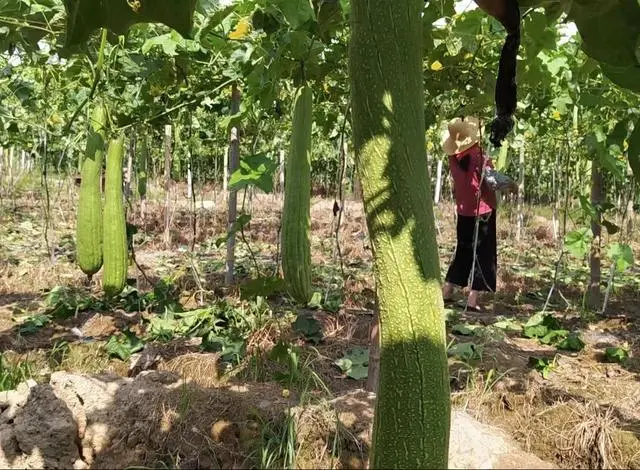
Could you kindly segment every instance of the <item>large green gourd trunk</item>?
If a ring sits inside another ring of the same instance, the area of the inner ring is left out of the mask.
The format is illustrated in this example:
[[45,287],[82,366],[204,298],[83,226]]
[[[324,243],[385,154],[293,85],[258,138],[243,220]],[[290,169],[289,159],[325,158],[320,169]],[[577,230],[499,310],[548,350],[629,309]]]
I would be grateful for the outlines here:
[[80,268],[90,278],[102,268],[103,259],[102,244],[102,199],[100,185],[100,180],[104,156],[106,129],[106,108],[101,104],[97,104],[92,111],[84,159],[82,163],[81,178],[77,216],[76,238],[77,254],[77,261]]
[[126,230],[126,222],[123,202],[122,181],[122,166],[124,151],[124,135],[110,141],[107,154],[105,182],[105,201],[103,226],[104,230],[103,244],[104,248],[104,255],[103,290],[107,296],[114,296],[120,293],[126,284],[128,263],[128,254]]
[[374,253],[380,328],[380,369],[371,458],[371,468],[447,468],[450,419],[450,402],[440,272],[430,185],[425,152],[425,132],[422,63],[422,18],[423,0],[351,0],[350,72],[352,89],[354,139],[368,226]]
[[310,231],[310,200],[311,186],[310,175],[311,159],[312,107],[312,91],[306,86],[302,86],[296,93],[294,102],[293,123],[290,151],[287,161],[285,179],[285,195],[282,226],[282,263],[284,278],[291,296],[298,302],[307,303],[311,296],[310,247],[309,235]]

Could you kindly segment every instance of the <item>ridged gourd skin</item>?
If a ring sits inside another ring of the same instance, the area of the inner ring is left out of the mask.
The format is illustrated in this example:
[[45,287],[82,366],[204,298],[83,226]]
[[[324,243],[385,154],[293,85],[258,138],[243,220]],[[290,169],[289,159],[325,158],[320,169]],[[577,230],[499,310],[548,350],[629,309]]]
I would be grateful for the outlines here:
[[105,184],[105,202],[103,216],[103,256],[104,260],[103,273],[103,289],[107,297],[112,297],[120,293],[126,285],[128,265],[128,252],[126,230],[126,221],[123,201],[122,178],[124,147],[124,135],[110,141],[107,154]]
[[81,170],[81,179],[77,214],[76,237],[77,262],[81,270],[90,278],[99,271],[103,263],[103,254],[102,239],[103,235],[102,222],[102,199],[100,181],[105,148],[107,112],[103,104],[97,104],[92,110],[86,148]]
[[308,86],[302,86],[296,93],[294,102],[293,117],[293,127],[290,150],[286,166],[285,183],[285,194],[282,227],[282,265],[284,277],[289,293],[296,301],[305,304],[311,299],[311,278],[310,229],[311,166],[312,103],[313,98],[311,90]]

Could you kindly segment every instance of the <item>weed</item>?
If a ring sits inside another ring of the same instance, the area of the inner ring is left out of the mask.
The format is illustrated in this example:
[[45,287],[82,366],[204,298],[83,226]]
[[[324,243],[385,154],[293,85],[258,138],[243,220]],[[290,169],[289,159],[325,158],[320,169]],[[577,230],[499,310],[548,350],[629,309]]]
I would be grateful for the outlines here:
[[532,357],[529,358],[529,365],[534,369],[540,372],[544,379],[548,379],[549,373],[557,368],[557,355],[553,359]]
[[47,357],[49,365],[51,369],[57,369],[61,367],[65,360],[68,356],[70,352],[70,347],[67,341],[61,340],[63,341],[56,342],[53,347],[48,353]]
[[297,453],[296,438],[296,428],[295,417],[289,409],[285,415],[284,419],[280,421],[271,420],[262,422],[261,445],[259,450],[260,468],[267,469],[280,469],[282,468],[291,469],[295,468],[296,457]]
[[14,390],[19,384],[26,381],[34,376],[33,364],[28,361],[13,362],[7,359],[4,354],[0,353],[0,391]]

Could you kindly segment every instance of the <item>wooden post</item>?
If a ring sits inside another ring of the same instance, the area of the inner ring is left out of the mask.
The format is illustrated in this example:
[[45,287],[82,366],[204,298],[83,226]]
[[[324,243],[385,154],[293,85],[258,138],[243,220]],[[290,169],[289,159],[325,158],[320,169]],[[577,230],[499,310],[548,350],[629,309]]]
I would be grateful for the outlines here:
[[172,154],[172,125],[165,125],[165,132],[164,144],[165,154],[164,169],[165,191],[165,220],[164,243],[165,247],[169,248],[171,244],[171,236],[170,229],[171,217],[170,208],[171,194],[170,196],[171,188],[171,176]]
[[[230,176],[239,167],[240,153],[239,129],[235,125],[231,130],[228,152],[228,171]],[[227,240],[227,249],[226,264],[225,281],[226,285],[231,285],[234,281],[235,255],[235,233],[230,233]],[[230,190],[228,198],[228,229],[230,232],[237,219],[237,190]],[[241,96],[237,86],[234,82],[232,89],[231,115],[239,113]],[[225,183],[228,177],[225,173]]]
[[516,240],[519,241],[522,239],[524,228],[524,201],[525,193],[524,195],[525,187],[525,146],[523,142],[520,149],[519,168],[518,199],[517,214],[517,225]]
[[442,184],[442,176],[443,162],[441,159],[437,161],[436,180],[436,185],[435,189],[434,202],[436,205],[439,204],[441,198]]

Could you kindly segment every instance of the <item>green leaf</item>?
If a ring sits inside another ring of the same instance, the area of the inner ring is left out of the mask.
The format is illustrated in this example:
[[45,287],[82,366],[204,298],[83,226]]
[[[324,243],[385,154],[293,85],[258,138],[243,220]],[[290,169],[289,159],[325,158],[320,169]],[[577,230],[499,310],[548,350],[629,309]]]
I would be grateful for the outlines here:
[[502,330],[507,331],[522,332],[523,326],[518,322],[513,320],[507,319],[508,320],[503,320],[495,322],[493,326]]
[[313,6],[310,0],[271,0],[271,4],[277,7],[283,14],[286,20],[293,29],[297,29],[301,26],[309,21],[315,20],[315,14]]
[[19,326],[19,334],[23,336],[33,334],[51,322],[51,318],[47,315],[40,314],[36,314],[25,319],[23,323]]
[[132,355],[140,351],[144,348],[144,344],[141,339],[137,337],[134,333],[128,330],[126,330],[119,334],[111,336],[105,347],[107,352],[110,357],[116,357],[126,362]]
[[586,228],[583,228],[567,233],[565,237],[565,247],[569,253],[578,258],[584,258],[588,252],[593,235],[590,229]]
[[298,333],[303,335],[307,340],[312,341],[315,345],[321,342],[323,337],[321,324],[317,319],[312,316],[299,314],[293,324],[293,329]]
[[457,334],[464,336],[471,336],[475,334],[479,330],[483,328],[481,325],[473,325],[457,324],[452,327],[452,333]]
[[310,308],[321,309],[323,305],[322,299],[322,295],[321,293],[316,291],[312,295],[311,299],[308,303],[308,307]]
[[220,122],[220,127],[227,132],[233,127],[239,127],[244,115],[243,111],[235,114],[224,117]]
[[140,51],[144,54],[148,54],[151,49],[157,46],[161,47],[165,55],[172,57],[179,55],[177,51],[180,47],[181,50],[194,52],[198,50],[199,48],[195,42],[186,40],[179,35],[174,31],[169,33],[147,39],[143,44]]
[[482,345],[477,345],[474,343],[458,343],[450,346],[447,352],[449,356],[458,358],[464,361],[478,360],[482,360],[482,352],[483,348]]
[[238,362],[244,354],[245,341],[241,339],[233,339],[217,335],[212,332],[202,339],[201,347],[204,351],[211,352],[219,352],[222,360],[228,362]]
[[369,354],[368,349],[358,347],[350,350],[341,358],[335,361],[334,364],[339,367],[346,376],[355,380],[362,380],[368,377],[368,368]]
[[111,0],[107,1],[99,0],[64,0],[65,9],[67,13],[67,23],[66,46],[74,46],[86,43],[95,30],[104,27],[119,35],[125,34],[130,27],[137,23],[161,23],[174,29],[185,37],[190,37],[194,11],[198,0]]
[[623,272],[629,268],[634,265],[634,257],[632,248],[627,244],[617,243],[613,243],[609,248],[607,253],[609,257],[615,264],[617,272]]
[[523,336],[526,338],[541,338],[548,334],[548,328],[543,325],[536,325],[538,326],[525,327],[523,331]]
[[527,338],[542,338],[549,342],[558,336],[557,331],[565,331],[560,329],[560,325],[553,315],[549,314],[545,314],[540,312],[532,316],[524,326],[523,332],[523,336]]
[[152,318],[149,324],[149,338],[162,342],[168,342],[172,340],[176,331],[177,323],[175,319],[169,314],[166,313],[162,316],[157,316]]
[[557,348],[561,350],[566,350],[578,352],[584,350],[585,344],[578,333],[573,332],[564,339],[557,344]]
[[629,352],[627,348],[619,347],[610,347],[605,349],[605,358],[610,362],[614,362],[623,363],[627,361],[629,357]]
[[556,368],[555,357],[553,360],[545,358],[539,358],[531,356],[529,359],[529,366],[538,371],[539,371],[544,379],[547,379],[550,372]]
[[636,92],[640,92],[640,65],[636,64],[624,67],[618,67],[603,63],[601,63],[600,67],[605,76],[615,84],[620,87]]
[[273,179],[274,173],[278,165],[264,154],[256,154],[241,159],[239,167],[231,176],[229,182],[230,189],[239,190],[253,185],[257,187],[267,194],[273,192]]
[[226,234],[216,239],[215,244],[218,248],[228,241],[229,237],[230,237],[241,231],[248,225],[251,220],[251,214],[241,213],[237,218],[235,222]]
[[572,2],[568,17],[575,22],[581,36],[584,51],[590,56],[602,63],[618,66],[629,66],[637,63],[636,51],[638,36],[640,32],[640,6],[637,0],[620,0],[613,2]]
[[569,330],[551,330],[539,340],[541,344],[549,345],[554,344],[561,340],[565,339],[569,334]]
[[368,365],[360,365],[358,364],[351,367],[347,373],[347,377],[351,378],[355,380],[365,380],[368,376]]

